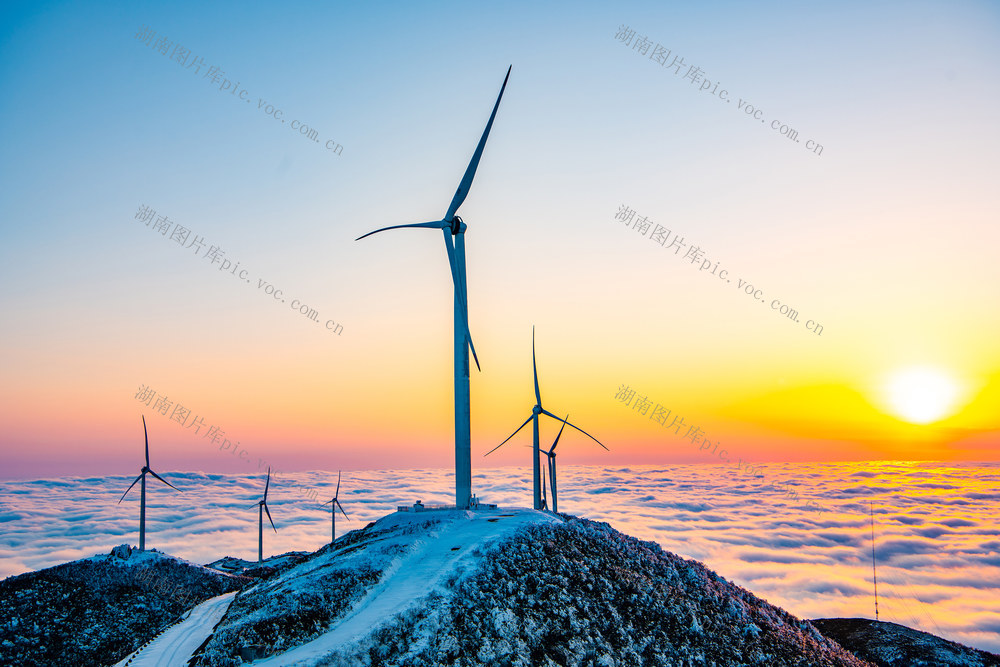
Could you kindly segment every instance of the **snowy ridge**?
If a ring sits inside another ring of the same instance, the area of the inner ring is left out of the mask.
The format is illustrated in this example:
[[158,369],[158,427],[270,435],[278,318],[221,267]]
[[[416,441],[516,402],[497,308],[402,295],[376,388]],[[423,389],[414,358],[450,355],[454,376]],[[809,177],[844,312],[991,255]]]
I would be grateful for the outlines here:
[[[641,542],[599,523],[526,510],[510,513],[507,524],[457,517],[440,526],[389,575],[325,633],[302,646],[253,664],[349,667],[389,665],[416,667],[499,665],[534,666],[645,665],[660,667],[784,666],[871,667],[809,625],[717,576],[700,564],[663,551],[654,543]],[[440,566],[456,537],[477,543],[469,548],[470,559],[445,560],[441,572],[427,579],[427,570]]]
[[410,543],[411,548],[385,568],[381,579],[337,624],[335,628],[310,642],[285,653],[253,664],[272,666],[311,665],[324,655],[357,641],[410,607],[425,599],[433,592],[446,593],[443,582],[475,567],[481,558],[483,546],[529,524],[560,522],[553,515],[533,510],[519,509],[508,511],[437,511],[411,514],[397,513],[377,522],[376,528],[387,531],[410,527],[430,514],[441,522]]
[[245,580],[156,552],[138,552],[122,545],[109,554],[74,561],[50,568],[9,578],[0,583],[0,619],[5,619],[5,633],[0,645],[0,665],[69,665],[83,667],[112,664],[127,657],[202,601],[238,589]]
[[944,665],[951,667],[1000,667],[1000,656],[894,623],[860,618],[837,618],[833,619],[818,619],[811,621],[819,630],[859,656],[874,663],[880,667],[937,667]]

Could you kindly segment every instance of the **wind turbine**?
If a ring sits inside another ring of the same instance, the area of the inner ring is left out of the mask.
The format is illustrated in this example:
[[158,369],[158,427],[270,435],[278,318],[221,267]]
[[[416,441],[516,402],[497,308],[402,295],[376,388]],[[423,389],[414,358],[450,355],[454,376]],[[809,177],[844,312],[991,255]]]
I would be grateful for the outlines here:
[[267,505],[267,496],[269,487],[270,467],[268,467],[267,479],[263,498],[254,505],[258,507],[259,513],[259,528],[258,551],[258,562],[262,562],[263,558],[262,540],[263,530],[263,526],[262,519],[265,512],[266,512],[273,529],[276,534],[276,527],[275,527]]
[[122,502],[130,490],[134,487],[137,482],[141,481],[140,500],[140,519],[139,548],[140,552],[145,550],[145,524],[146,502],[146,474],[148,473],[168,486],[176,490],[180,490],[162,478],[150,468],[149,458],[148,434],[143,414],[142,418],[144,430],[145,442],[145,464],[141,469],[139,476],[133,482],[120,499],[119,504]]
[[455,214],[468,195],[512,67],[508,70],[488,122],[463,177],[443,219],[437,221],[389,226],[367,233],[356,240],[387,230],[405,228],[426,228],[442,230],[454,285],[454,376],[455,424],[456,508],[468,508],[472,497],[471,480],[471,428],[470,424],[469,353],[470,348],[478,369],[479,364],[469,329],[464,235],[468,226]]
[[539,454],[540,450],[539,441],[539,416],[543,414],[572,427],[596,442],[604,449],[609,450],[602,443],[585,431],[566,420],[560,418],[543,408],[539,389],[535,351],[534,330],[533,326],[532,341],[532,352],[534,383],[536,402],[532,409],[532,413],[521,426],[496,447],[485,454],[485,456],[500,448],[530,422],[533,422],[533,489],[534,509],[541,509],[541,483]]
[[341,474],[338,470],[338,482],[334,497],[330,501],[323,503],[324,507],[327,504],[331,504],[332,524],[332,533],[331,544],[334,544],[336,533],[336,510],[339,508],[343,515],[349,520],[349,518],[339,502],[338,498],[341,481]]
[[[563,431],[565,427],[565,423],[563,423],[552,446],[548,451],[542,450],[548,459],[548,464],[549,481],[551,490],[552,506],[552,510],[554,513],[558,511],[557,498],[556,469],[556,457],[555,450]],[[569,413],[566,418],[568,421]]]

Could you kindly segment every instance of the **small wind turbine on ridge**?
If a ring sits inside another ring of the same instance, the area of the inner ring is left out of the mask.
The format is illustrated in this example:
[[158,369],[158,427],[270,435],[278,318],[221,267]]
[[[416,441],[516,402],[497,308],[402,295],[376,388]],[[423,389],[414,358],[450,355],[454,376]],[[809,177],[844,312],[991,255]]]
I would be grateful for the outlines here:
[[[542,450],[548,460],[548,464],[549,482],[551,490],[552,506],[553,513],[558,512],[556,474],[556,457],[555,450],[563,431],[565,427],[565,422],[560,427],[559,431],[552,446],[548,451]],[[568,420],[569,414],[567,414],[566,420]]]
[[263,530],[262,518],[265,512],[266,512],[273,529],[276,534],[276,528],[274,524],[267,505],[267,496],[269,487],[270,467],[268,467],[267,477],[264,494],[262,499],[250,507],[258,506],[259,514],[258,555],[258,562],[262,562],[263,558],[262,538]]
[[343,508],[338,499],[341,482],[341,472],[338,470],[338,481],[335,493],[333,498],[322,505],[331,504],[332,530],[331,544],[335,543],[336,535],[336,512],[338,508],[345,517],[350,520]]
[[505,440],[484,455],[487,456],[501,447],[512,438],[525,426],[533,421],[533,509],[541,509],[541,493],[542,483],[540,471],[539,418],[542,413],[579,431],[608,451],[605,445],[584,430],[550,412],[543,407],[539,389],[535,349],[534,330],[533,326],[532,339],[532,355],[534,382],[534,388],[536,403],[532,409],[532,414]]
[[150,468],[149,454],[148,434],[143,414],[142,419],[144,431],[145,443],[145,465],[142,467],[139,475],[128,488],[118,502],[120,504],[136,483],[141,481],[140,494],[140,521],[139,544],[139,551],[145,551],[145,531],[146,497],[146,473],[150,474],[157,479],[175,490],[179,490],[161,477]]

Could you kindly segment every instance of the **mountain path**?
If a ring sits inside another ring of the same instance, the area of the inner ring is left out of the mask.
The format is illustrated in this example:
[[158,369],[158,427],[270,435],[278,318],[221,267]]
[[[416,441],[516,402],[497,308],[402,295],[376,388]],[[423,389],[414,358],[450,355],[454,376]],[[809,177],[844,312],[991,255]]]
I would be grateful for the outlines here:
[[193,654],[210,635],[228,609],[236,593],[231,592],[206,600],[193,608],[184,620],[166,629],[151,642],[114,666],[118,667],[174,667],[187,664]]

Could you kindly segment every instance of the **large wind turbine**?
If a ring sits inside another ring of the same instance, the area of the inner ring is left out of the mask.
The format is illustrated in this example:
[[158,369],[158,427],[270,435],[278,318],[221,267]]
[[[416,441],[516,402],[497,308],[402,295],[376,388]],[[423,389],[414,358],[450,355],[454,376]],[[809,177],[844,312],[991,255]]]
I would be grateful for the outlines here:
[[162,478],[150,468],[149,458],[148,434],[143,414],[142,418],[144,430],[145,442],[145,464],[141,469],[139,476],[133,482],[120,499],[119,504],[123,501],[128,492],[134,487],[136,483],[141,481],[140,502],[140,521],[139,544],[139,550],[144,552],[145,546],[145,523],[146,501],[146,474],[148,473],[168,486],[177,490],[177,488]]
[[539,441],[539,416],[543,414],[572,427],[593,440],[607,451],[608,448],[590,434],[564,419],[560,418],[543,408],[539,389],[535,351],[534,330],[533,326],[532,341],[532,352],[534,383],[536,402],[532,409],[532,413],[521,426],[498,446],[487,452],[484,456],[495,451],[512,438],[525,426],[533,421],[533,489],[534,509],[541,509],[541,482],[539,454],[540,450]]
[[258,551],[258,562],[262,562],[263,558],[262,540],[263,528],[262,519],[265,512],[266,512],[273,529],[276,534],[276,528],[274,524],[267,505],[267,497],[269,486],[270,468],[269,466],[263,498],[254,505],[258,507],[259,513],[259,528]]
[[479,363],[469,330],[464,233],[468,227],[456,213],[469,192],[511,70],[509,67],[489,120],[459,186],[443,219],[438,221],[399,225],[382,228],[361,236],[358,240],[382,231],[404,228],[437,228],[442,229],[454,285],[454,363],[456,508],[468,508],[471,498],[471,429],[470,425],[469,354],[470,348],[478,369]]
[[324,507],[327,504],[331,504],[332,522],[332,531],[331,544],[335,543],[336,531],[336,511],[339,508],[343,515],[349,520],[349,518],[343,508],[338,499],[341,480],[341,474],[338,470],[338,482],[334,497],[330,501],[323,503]]
[[[557,498],[556,467],[556,455],[555,450],[563,431],[565,427],[565,423],[563,423],[552,446],[549,450],[542,450],[547,457],[548,461],[548,466],[549,482],[551,491],[552,507],[553,514],[558,511]],[[568,413],[566,419],[568,420]]]

